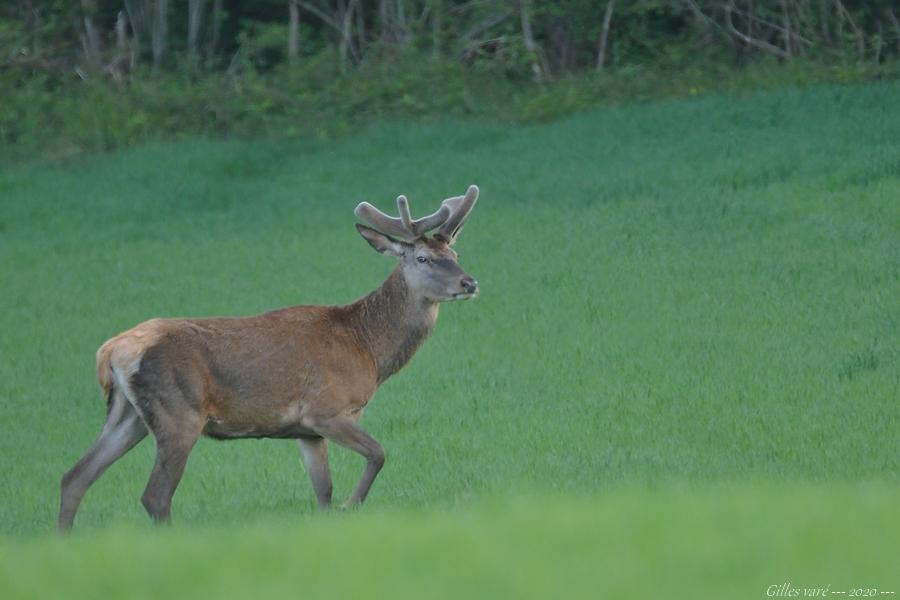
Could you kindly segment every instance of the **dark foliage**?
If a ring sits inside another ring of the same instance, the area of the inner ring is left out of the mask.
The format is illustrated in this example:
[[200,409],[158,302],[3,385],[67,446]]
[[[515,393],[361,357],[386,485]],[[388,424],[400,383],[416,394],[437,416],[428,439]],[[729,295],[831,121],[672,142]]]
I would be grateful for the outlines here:
[[558,0],[186,0],[16,0],[0,5],[0,82],[4,105],[0,117],[0,141],[9,151],[103,149],[152,137],[223,133],[334,134],[373,116],[468,114],[523,120],[546,118],[602,102],[732,88],[739,78],[758,82],[760,70],[779,71],[772,79],[794,83],[806,80],[839,80],[892,72],[900,51],[900,11],[891,0]]

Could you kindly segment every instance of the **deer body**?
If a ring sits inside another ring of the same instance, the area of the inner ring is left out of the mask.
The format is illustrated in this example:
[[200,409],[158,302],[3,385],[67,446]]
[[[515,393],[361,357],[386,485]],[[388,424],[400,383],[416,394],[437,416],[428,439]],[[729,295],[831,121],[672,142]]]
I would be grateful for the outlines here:
[[190,390],[184,395],[179,388],[160,395],[159,402],[164,405],[183,395],[191,407],[206,419],[202,433],[215,438],[271,437],[278,438],[316,435],[312,425],[318,419],[359,414],[382,382],[405,365],[436,324],[438,303],[411,298],[398,303],[395,299],[409,296],[401,276],[396,269],[380,288],[349,306],[297,306],[246,318],[153,319],[109,340],[98,352],[98,380],[107,395],[112,391],[116,378],[130,373],[126,395],[134,388],[158,388],[169,385]]
[[[460,269],[450,245],[478,195],[473,185],[459,211],[460,197],[446,200],[440,212],[425,218],[444,225],[432,240],[410,226],[404,242],[358,224],[359,233],[378,251],[398,257],[400,264],[379,288],[356,302],[345,306],[296,306],[246,318],[152,319],[107,341],[97,352],[97,378],[108,399],[107,421],[98,439],[79,462],[63,476],[59,524],[61,531],[70,528],[84,493],[107,467],[151,433],[157,443],[157,459],[141,501],[154,520],[165,521],[170,517],[171,501],[193,446],[201,435],[222,439],[251,438],[296,438],[321,508],[330,507],[332,490],[325,440],[331,440],[364,456],[368,462],[360,482],[344,506],[361,504],[384,461],[383,448],[357,424],[365,407],[383,381],[403,368],[435,326],[441,301],[475,296],[476,283]],[[388,216],[379,213],[359,215],[397,234]]]

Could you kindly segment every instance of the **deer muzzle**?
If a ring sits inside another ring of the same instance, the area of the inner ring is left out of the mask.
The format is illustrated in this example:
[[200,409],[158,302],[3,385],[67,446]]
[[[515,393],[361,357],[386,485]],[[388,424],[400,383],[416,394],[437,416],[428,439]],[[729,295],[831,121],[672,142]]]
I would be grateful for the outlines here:
[[466,294],[474,294],[477,292],[478,286],[477,282],[473,277],[465,276],[461,281],[461,285]]

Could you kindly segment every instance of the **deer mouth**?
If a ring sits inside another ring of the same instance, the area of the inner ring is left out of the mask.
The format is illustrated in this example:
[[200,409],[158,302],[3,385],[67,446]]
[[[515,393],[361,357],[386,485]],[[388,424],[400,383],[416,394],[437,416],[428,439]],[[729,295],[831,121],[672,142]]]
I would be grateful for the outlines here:
[[477,290],[473,292],[461,292],[454,294],[451,299],[454,300],[465,300],[472,299],[478,296],[478,292]]

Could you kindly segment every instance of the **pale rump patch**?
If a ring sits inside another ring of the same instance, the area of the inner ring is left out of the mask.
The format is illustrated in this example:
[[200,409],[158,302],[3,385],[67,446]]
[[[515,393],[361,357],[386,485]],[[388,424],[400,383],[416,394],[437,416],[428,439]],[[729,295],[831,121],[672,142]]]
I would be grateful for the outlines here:
[[97,375],[98,381],[104,392],[108,394],[113,385],[113,378],[123,391],[128,397],[127,382],[138,369],[144,352],[161,338],[166,328],[166,321],[162,319],[151,319],[108,340],[97,350]]

